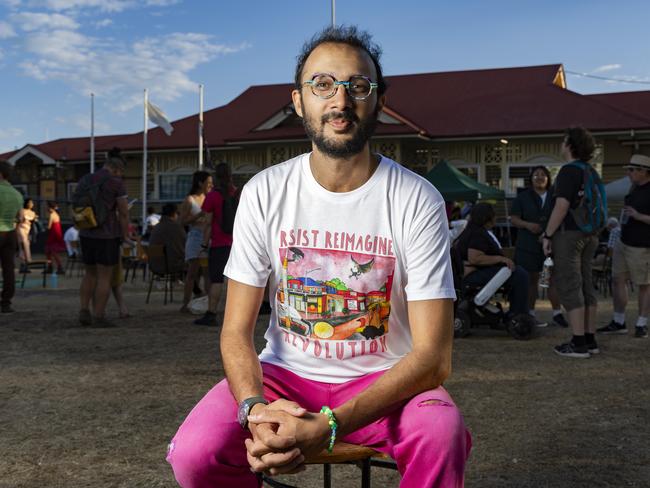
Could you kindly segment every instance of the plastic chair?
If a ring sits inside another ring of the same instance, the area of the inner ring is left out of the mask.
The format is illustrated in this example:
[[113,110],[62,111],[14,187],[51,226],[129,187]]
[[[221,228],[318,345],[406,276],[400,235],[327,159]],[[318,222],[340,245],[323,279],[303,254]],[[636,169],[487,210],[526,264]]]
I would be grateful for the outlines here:
[[[397,470],[396,462],[388,456],[371,448],[341,442],[334,445],[333,453],[329,453],[325,450],[314,456],[306,459],[305,464],[323,464],[323,484],[324,488],[331,488],[332,484],[331,475],[331,465],[336,464],[356,464],[361,470],[361,488],[370,488],[371,484],[371,466],[379,467],[393,470]],[[266,476],[262,476],[263,482],[270,487],[275,488],[297,488],[297,487],[283,483]]]

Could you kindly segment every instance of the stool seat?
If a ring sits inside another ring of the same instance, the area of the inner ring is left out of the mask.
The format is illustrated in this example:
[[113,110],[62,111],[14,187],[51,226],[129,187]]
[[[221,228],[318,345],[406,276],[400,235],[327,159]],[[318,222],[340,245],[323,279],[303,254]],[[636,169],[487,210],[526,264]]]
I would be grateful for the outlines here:
[[304,464],[335,464],[358,461],[373,457],[387,458],[388,456],[371,448],[342,442],[335,443],[332,453],[324,450],[317,454],[306,459]]
[[[361,470],[361,488],[370,488],[371,484],[371,467],[375,466],[388,469],[397,470],[396,464],[388,455],[367,447],[341,442],[337,442],[330,454],[326,449],[315,455],[308,457],[304,463],[314,465],[319,464],[323,464],[323,484],[324,488],[331,488],[332,484],[331,467],[332,464],[356,464]],[[289,485],[269,477],[261,475],[261,478],[266,485],[275,488],[298,488],[292,485]]]

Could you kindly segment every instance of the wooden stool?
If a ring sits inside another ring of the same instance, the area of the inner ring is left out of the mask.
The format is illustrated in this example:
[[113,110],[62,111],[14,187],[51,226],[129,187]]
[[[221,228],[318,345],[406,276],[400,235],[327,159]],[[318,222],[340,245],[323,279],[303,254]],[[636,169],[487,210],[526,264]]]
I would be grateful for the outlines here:
[[49,260],[35,260],[27,263],[20,274],[22,274],[21,287],[23,289],[25,284],[27,273],[27,269],[36,268],[34,269],[42,268],[42,285],[44,289],[46,286],[47,268],[52,264]]
[[[314,456],[306,459],[305,464],[323,464],[324,488],[331,488],[331,464],[356,464],[361,470],[362,475],[361,480],[361,488],[370,488],[371,476],[371,467],[373,466],[396,470],[397,468],[395,461],[385,454],[377,451],[371,448],[341,442],[335,444],[333,451],[329,453],[325,450]],[[298,488],[291,485],[286,484],[265,476],[263,476],[263,481],[269,486],[275,488]]]

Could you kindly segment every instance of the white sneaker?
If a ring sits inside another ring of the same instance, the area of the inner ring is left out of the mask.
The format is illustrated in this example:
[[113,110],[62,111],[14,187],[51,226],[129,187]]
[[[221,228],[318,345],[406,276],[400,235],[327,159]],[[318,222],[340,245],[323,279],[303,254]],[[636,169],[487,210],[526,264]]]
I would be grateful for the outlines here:
[[542,321],[534,317],[536,327],[540,327],[541,328],[546,327],[548,326],[548,322]]

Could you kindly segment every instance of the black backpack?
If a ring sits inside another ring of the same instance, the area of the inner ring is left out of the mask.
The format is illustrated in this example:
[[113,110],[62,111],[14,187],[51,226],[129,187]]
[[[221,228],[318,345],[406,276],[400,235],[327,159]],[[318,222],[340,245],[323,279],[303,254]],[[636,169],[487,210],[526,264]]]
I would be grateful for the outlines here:
[[232,235],[234,227],[235,218],[239,201],[239,190],[233,195],[224,195],[222,191],[221,195],[223,197],[221,221],[221,230],[226,234]]
[[107,219],[110,211],[107,207],[105,202],[100,195],[103,184],[112,176],[108,175],[93,182],[93,173],[84,176],[80,179],[72,196],[72,204],[73,216],[75,223],[79,229],[90,229],[102,226]]

